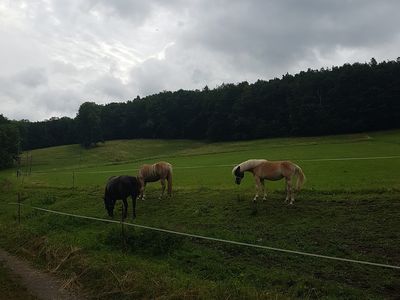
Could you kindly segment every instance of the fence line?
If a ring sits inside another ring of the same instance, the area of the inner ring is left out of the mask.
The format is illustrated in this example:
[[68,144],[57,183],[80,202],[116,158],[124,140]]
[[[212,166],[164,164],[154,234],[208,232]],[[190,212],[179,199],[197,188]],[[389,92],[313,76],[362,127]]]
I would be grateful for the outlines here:
[[159,228],[137,224],[123,222],[114,220],[110,220],[94,217],[79,215],[58,211],[51,210],[19,203],[8,203],[11,205],[26,206],[36,210],[47,212],[49,213],[67,216],[84,219],[111,223],[122,224],[129,226],[166,233],[183,236],[199,239],[212,241],[243,246],[267,250],[287,253],[313,257],[326,259],[352,263],[395,269],[400,270],[400,266],[378,263],[359,260],[336,257],[305,252],[285,249],[241,242],[217,238],[210,237],[199,235],[181,232]]

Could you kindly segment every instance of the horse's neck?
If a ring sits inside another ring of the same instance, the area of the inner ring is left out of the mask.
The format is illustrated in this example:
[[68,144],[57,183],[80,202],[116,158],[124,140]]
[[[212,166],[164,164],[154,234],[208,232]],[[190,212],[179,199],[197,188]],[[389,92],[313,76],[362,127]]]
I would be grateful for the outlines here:
[[266,162],[266,160],[262,159],[252,159],[244,162],[239,165],[242,172],[247,171],[249,171],[253,169],[262,163]]

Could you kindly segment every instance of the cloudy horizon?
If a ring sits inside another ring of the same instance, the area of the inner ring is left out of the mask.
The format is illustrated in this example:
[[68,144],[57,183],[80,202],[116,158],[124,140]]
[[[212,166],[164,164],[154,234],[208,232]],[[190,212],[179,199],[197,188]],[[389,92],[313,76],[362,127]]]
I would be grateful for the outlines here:
[[356,0],[326,1],[315,0],[297,1],[292,0],[280,1],[193,1],[173,0],[169,1],[87,0],[56,1],[52,0],[20,1],[0,0],[0,113],[10,119],[37,121],[62,116],[75,117],[79,107],[84,101],[93,101],[100,104],[134,99],[138,95],[142,97],[168,90],[214,88],[224,83],[254,82],[259,79],[268,80],[287,73],[294,74],[302,70],[328,68],[354,62],[369,62],[373,56],[377,61],[394,60],[400,56],[400,22],[397,15],[400,8],[400,2]]

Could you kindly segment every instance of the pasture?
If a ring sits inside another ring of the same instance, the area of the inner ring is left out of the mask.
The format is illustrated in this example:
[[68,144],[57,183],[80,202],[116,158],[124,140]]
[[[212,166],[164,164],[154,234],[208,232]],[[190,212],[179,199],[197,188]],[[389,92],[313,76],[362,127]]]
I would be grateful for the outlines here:
[[[313,258],[194,239],[125,226],[125,238],[121,238],[121,225],[78,219],[35,211],[26,206],[22,208],[21,224],[17,225],[16,207],[6,203],[16,201],[17,192],[22,193],[23,203],[59,211],[108,219],[102,198],[106,179],[114,175],[136,175],[140,164],[164,160],[173,164],[173,198],[159,200],[160,182],[148,184],[146,200],[137,202],[135,223],[143,225],[261,245],[400,266],[400,141],[400,131],[382,132],[324,137],[286,138],[236,142],[214,143],[180,140],[144,140],[110,141],[88,151],[74,145],[35,150],[23,156],[22,174],[29,174],[29,155],[33,155],[30,175],[16,178],[16,169],[0,171],[1,206],[0,219],[0,240],[1,246],[31,260],[41,268],[50,270],[64,278],[67,286],[79,288],[84,295],[95,299],[164,298],[168,299],[197,298],[233,299],[342,298],[394,299],[400,295],[400,271],[391,269]],[[270,160],[290,160],[301,166],[307,178],[304,188],[297,197],[294,206],[284,205],[284,181],[265,182],[269,193],[267,202],[259,201],[255,207],[251,201],[254,195],[254,179],[247,172],[241,185],[237,186],[231,173],[233,165],[250,158],[264,158]],[[118,221],[122,204],[118,201],[114,218]],[[129,199],[128,217],[133,208]]]

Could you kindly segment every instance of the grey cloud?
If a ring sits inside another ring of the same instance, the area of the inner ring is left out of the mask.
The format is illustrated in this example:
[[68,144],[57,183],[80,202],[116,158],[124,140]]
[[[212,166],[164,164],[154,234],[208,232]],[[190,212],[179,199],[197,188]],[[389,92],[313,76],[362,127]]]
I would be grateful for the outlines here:
[[130,84],[137,89],[139,94],[144,95],[148,95],[154,93],[157,91],[162,91],[167,89],[171,78],[173,78],[172,73],[173,72],[169,66],[165,61],[161,61],[152,58],[148,60],[139,66],[132,69],[130,76]]
[[80,98],[78,91],[67,89],[50,89],[45,91],[38,94],[35,98],[38,99],[36,103],[42,114],[46,114],[52,116],[69,116],[71,117],[75,115],[78,109],[81,102],[84,100]]
[[120,79],[113,76],[109,74],[104,74],[106,75],[101,76],[90,82],[86,85],[85,90],[88,95],[97,95],[101,103],[110,102],[117,101],[117,100],[121,101],[125,101],[129,99],[134,98],[132,95],[132,91],[129,86],[123,83]]
[[5,76],[0,76],[0,94],[1,104],[0,108],[1,110],[5,108],[5,101],[12,105],[11,106],[15,103],[21,103],[31,95],[37,92],[38,88],[42,87],[47,85],[48,81],[47,75],[44,69],[29,68],[7,77]]
[[164,9],[175,11],[186,4],[187,2],[180,0],[167,1],[159,0],[154,1],[130,0],[116,0],[112,1],[102,0],[87,0],[80,4],[81,9],[87,12],[93,11],[97,11],[106,16],[111,17],[120,17],[135,25],[141,25],[156,11],[161,7],[166,8]]
[[221,3],[217,9],[207,9],[207,3],[201,3],[193,12],[192,22],[188,24],[191,28],[181,37],[186,47],[201,46],[207,51],[214,51],[217,55],[221,55],[226,57],[241,70],[246,69],[253,69],[258,72],[266,68],[279,69],[283,71],[295,61],[312,55],[311,50],[316,48],[325,53],[333,52],[336,45],[344,47],[366,47],[392,39],[400,26],[400,22],[396,15],[400,8],[400,3],[391,1],[389,6],[382,2],[368,1],[234,1]]
[[[66,89],[58,88],[54,89],[50,87],[45,88],[41,86],[36,82],[31,81],[32,77],[28,76],[23,80],[28,80],[28,85],[23,85],[11,78],[0,78],[0,111],[4,113],[11,118],[18,119],[28,119],[33,121],[38,120],[47,119],[53,116],[74,116],[80,104],[82,94],[70,88]],[[33,89],[32,88],[34,84],[37,87]]]
[[39,68],[32,68],[23,71],[14,76],[14,80],[21,84],[26,85],[24,86],[34,88],[36,87],[47,84],[48,80],[47,75],[45,69]]
[[118,16],[126,18],[136,24],[141,24],[147,17],[151,12],[151,6],[152,6],[150,1],[142,1],[138,0],[134,1],[119,0],[111,1],[101,0],[96,2],[96,6],[94,7],[101,9],[104,13],[109,14],[117,14]]
[[195,84],[202,84],[205,86],[211,76],[210,72],[206,70],[203,70],[198,68],[194,68],[192,72],[190,77],[192,82]]
[[66,74],[75,75],[79,72],[78,68],[74,65],[70,63],[68,63],[58,60],[53,60],[51,63],[51,71],[56,74]]

